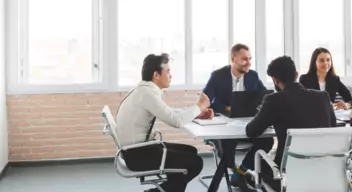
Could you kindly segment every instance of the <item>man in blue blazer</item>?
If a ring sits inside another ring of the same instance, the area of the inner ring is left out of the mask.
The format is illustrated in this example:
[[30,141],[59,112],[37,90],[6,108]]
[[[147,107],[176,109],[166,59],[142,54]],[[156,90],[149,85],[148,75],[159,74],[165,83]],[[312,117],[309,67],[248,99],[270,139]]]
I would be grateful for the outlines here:
[[[229,114],[231,110],[231,105],[230,107],[232,91],[265,91],[266,89],[256,71],[250,70],[251,62],[251,54],[248,46],[241,44],[235,44],[231,50],[231,64],[223,67],[213,72],[203,91],[209,98],[211,102],[211,107],[215,113]],[[221,146],[222,153],[234,153],[233,149],[234,149],[239,141],[252,142],[256,146],[260,146],[260,149],[269,152],[273,145],[273,138],[267,139],[258,139],[254,140],[244,139],[238,140],[230,139],[226,140],[212,141],[217,147]],[[240,174],[245,174],[246,168],[245,166],[237,167],[234,161],[234,158],[230,158],[226,163],[229,168],[233,168],[234,173],[232,176],[232,181],[233,185],[236,185],[236,180]],[[251,149],[249,153],[255,150]],[[217,142],[221,141],[221,145]]]
[[261,91],[266,89],[259,77],[256,71],[250,70],[251,62],[251,55],[248,46],[241,44],[237,44],[232,47],[231,52],[231,65],[228,65],[221,68],[212,72],[211,76],[206,85],[203,91],[209,98],[211,102],[211,108],[217,113],[227,113],[230,111],[230,107],[231,95],[233,91]]

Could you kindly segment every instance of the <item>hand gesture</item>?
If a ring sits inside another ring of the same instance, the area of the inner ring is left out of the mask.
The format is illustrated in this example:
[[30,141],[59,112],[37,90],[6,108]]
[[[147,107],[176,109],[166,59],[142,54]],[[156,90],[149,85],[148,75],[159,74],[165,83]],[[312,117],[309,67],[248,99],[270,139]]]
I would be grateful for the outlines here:
[[201,93],[199,99],[198,104],[197,104],[202,112],[204,110],[207,109],[210,105],[210,101],[207,95],[203,93]]
[[203,110],[199,116],[196,118],[203,119],[212,119],[214,117],[214,113],[213,109],[209,109],[211,108]]
[[345,110],[350,108],[351,107],[349,103],[346,103],[341,101],[337,103],[334,103],[333,105],[334,109],[341,110]]

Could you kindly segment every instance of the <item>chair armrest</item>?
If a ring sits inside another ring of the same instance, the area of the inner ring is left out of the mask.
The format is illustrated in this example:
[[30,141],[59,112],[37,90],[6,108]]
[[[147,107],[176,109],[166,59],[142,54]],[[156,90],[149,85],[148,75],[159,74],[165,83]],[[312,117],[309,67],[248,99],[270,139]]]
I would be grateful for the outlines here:
[[106,124],[105,126],[104,124],[103,133],[105,135],[110,135],[111,133],[109,129],[110,128],[108,124]]
[[160,167],[160,174],[163,174],[165,169],[165,163],[166,159],[167,149],[166,145],[161,141],[150,141],[148,142],[139,143],[135,144],[126,146],[122,148],[122,151],[125,151],[130,149],[142,147],[151,145],[160,144],[162,146],[163,150],[163,151]]
[[268,156],[266,152],[262,150],[258,150],[255,155],[255,179],[256,185],[259,185],[260,183],[259,178],[259,174],[261,171],[261,160],[263,159],[269,165],[273,172],[273,179],[276,180],[282,179],[282,176],[280,171],[278,168],[277,164]]
[[163,142],[159,141],[147,141],[149,142],[145,142],[129,145],[125,146],[121,149],[124,151],[135,148],[136,148],[152,145],[159,144],[163,146],[165,149],[166,147]]

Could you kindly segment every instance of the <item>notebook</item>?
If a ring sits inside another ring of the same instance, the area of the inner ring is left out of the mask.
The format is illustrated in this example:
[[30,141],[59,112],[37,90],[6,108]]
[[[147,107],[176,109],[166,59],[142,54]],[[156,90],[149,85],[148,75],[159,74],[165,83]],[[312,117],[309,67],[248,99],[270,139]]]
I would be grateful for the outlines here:
[[227,124],[227,121],[222,118],[216,117],[212,118],[214,119],[194,119],[193,122],[203,126],[216,125],[222,125]]

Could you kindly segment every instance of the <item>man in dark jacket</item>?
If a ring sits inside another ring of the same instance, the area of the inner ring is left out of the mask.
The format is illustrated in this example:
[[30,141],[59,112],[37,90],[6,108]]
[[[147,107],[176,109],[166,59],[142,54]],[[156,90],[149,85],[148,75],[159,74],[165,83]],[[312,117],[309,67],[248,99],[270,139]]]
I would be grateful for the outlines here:
[[[272,78],[275,85],[275,88],[278,92],[266,96],[263,100],[262,106],[261,108],[255,117],[246,127],[246,133],[249,138],[257,138],[270,126],[274,127],[278,140],[278,147],[274,161],[279,166],[280,166],[287,134],[287,129],[294,128],[311,128],[336,127],[336,118],[328,93],[325,91],[317,91],[304,88],[301,84],[296,82],[298,74],[295,67],[294,61],[289,57],[283,56],[272,61],[268,66],[267,73]],[[270,167],[265,162],[262,166],[262,174],[264,181],[271,185],[276,191],[280,191],[280,181],[274,180]],[[254,155],[250,158],[246,158],[248,162],[244,162],[248,168],[253,169],[254,167]],[[243,191],[250,191],[247,189],[243,189]]]

